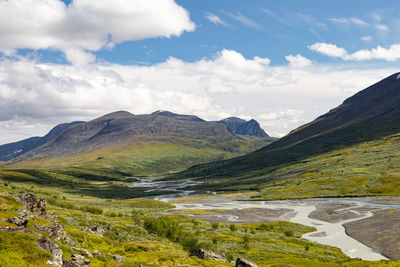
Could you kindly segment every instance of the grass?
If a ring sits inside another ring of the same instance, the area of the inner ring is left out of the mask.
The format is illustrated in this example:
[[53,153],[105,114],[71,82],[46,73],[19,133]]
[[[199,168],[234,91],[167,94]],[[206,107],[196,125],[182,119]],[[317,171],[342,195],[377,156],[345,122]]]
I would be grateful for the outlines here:
[[[253,199],[282,199],[328,197],[364,196],[381,195],[400,195],[400,133],[383,138],[359,144],[308,158],[296,163],[279,165],[248,173],[238,177],[233,176],[227,177],[200,179],[204,181],[213,181],[213,183],[199,185],[197,189],[211,190],[236,191],[240,192],[249,190],[258,191],[257,195],[252,196]],[[291,173],[297,174],[287,178],[283,175]]]

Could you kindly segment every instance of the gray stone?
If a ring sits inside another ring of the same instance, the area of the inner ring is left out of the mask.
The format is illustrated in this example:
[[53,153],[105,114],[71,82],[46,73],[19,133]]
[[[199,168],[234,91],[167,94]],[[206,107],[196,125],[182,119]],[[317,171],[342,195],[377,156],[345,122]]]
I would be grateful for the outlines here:
[[252,261],[246,258],[238,258],[236,261],[236,267],[258,267],[258,265]]
[[18,215],[19,216],[13,217],[8,219],[8,222],[12,223],[18,226],[22,226],[26,227],[30,218],[31,218],[31,214],[26,210],[24,209],[20,209],[17,211]]
[[41,236],[38,240],[39,246],[43,249],[49,251],[53,257],[53,259],[52,260],[48,260],[47,264],[51,265],[55,267],[61,267],[63,266],[62,255],[62,251],[58,246],[57,244],[52,241],[47,239],[45,236]]
[[200,249],[196,249],[192,254],[192,256],[195,256],[201,259],[211,259],[219,261],[227,262],[227,260],[224,254],[222,253],[215,252],[210,250]]
[[117,255],[114,255],[110,254],[110,256],[111,256],[113,260],[120,262],[124,262],[125,260],[125,258],[121,256]]
[[35,194],[31,193],[27,193],[23,194],[18,194],[14,195],[14,198],[19,201],[20,201],[21,205],[22,205],[29,210],[29,211],[38,213],[40,215],[46,215],[46,208],[47,204],[45,199],[43,198],[37,197]]
[[84,267],[89,265],[90,264],[90,260],[85,259],[83,256],[77,254],[73,254],[71,258],[71,260],[64,260],[64,264],[63,267]]
[[80,253],[84,256],[86,257],[93,258],[93,257],[92,253],[88,252],[86,249],[82,248],[72,247],[72,250]]

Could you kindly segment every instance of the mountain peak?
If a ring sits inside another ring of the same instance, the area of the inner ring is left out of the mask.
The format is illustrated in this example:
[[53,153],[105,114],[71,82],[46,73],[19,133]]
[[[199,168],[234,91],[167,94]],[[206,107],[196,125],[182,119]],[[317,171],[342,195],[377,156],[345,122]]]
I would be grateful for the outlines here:
[[179,120],[184,120],[201,122],[205,122],[206,121],[194,115],[187,115],[177,114],[169,111],[159,110],[152,113],[151,114],[151,115],[162,116],[173,118]]
[[225,124],[230,131],[235,134],[240,135],[256,137],[265,139],[269,139],[270,137],[261,127],[257,121],[253,119],[246,121],[240,118],[234,117],[230,117],[217,122],[218,123],[220,123]]

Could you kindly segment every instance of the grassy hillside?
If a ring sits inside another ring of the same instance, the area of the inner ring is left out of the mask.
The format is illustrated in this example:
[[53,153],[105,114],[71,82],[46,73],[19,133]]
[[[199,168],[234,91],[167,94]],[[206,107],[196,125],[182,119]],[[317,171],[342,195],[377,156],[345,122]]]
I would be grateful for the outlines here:
[[[36,219],[30,219],[25,230],[10,232],[0,230],[0,266],[46,266],[46,261],[52,258],[50,254],[38,246],[37,240],[41,234],[53,239],[46,231],[38,230],[38,226],[51,226],[58,221],[65,229],[66,235],[78,243],[73,246],[85,249],[90,252],[97,249],[100,253],[91,258],[87,257],[91,262],[90,266],[135,266],[139,264],[146,266],[176,266],[181,265],[204,266],[234,266],[234,264],[200,259],[189,254],[194,248],[204,248],[225,253],[229,261],[241,256],[249,257],[261,266],[283,266],[287,264],[294,266],[365,266],[363,261],[351,260],[338,249],[310,242],[299,237],[304,233],[313,231],[313,228],[296,224],[283,222],[241,225],[212,224],[191,219],[181,216],[156,217],[147,215],[174,207],[168,204],[151,200],[106,200],[83,195],[79,197],[65,193],[61,193],[44,185],[38,192],[34,189],[12,182],[7,184],[0,183],[0,200],[2,204],[0,211],[0,218],[4,220],[17,214],[16,211],[22,207],[4,190],[15,193],[19,192],[32,191],[46,198],[48,203],[47,213],[54,214],[53,218],[42,217],[35,213]],[[61,238],[59,245],[63,252],[63,258],[70,259],[72,254],[78,254]],[[87,226],[102,226],[108,229],[102,237],[88,231]],[[396,262],[392,261],[372,262],[369,266],[395,266]],[[126,259],[122,264],[114,260],[111,255],[119,255]],[[17,227],[11,223],[0,221],[0,227]]]
[[229,177],[238,177],[267,168],[275,169],[284,164],[297,164],[311,157],[334,151],[395,134],[400,132],[400,82],[397,78],[398,74],[394,74],[347,99],[341,105],[311,122],[293,131],[286,136],[248,155],[219,162],[195,166],[180,174],[172,177],[176,179],[192,177],[208,179],[217,179]]
[[252,172],[245,175],[233,178],[219,179],[217,183],[201,186],[205,189],[218,190],[256,190],[260,193],[253,198],[262,199],[274,199],[353,196],[386,195],[400,195],[400,133],[372,141],[363,143],[308,158],[295,164],[283,164]]
[[225,159],[251,152],[270,142],[258,139],[237,139],[224,143],[219,143],[214,147],[200,142],[192,143],[182,139],[144,138],[139,142],[127,144],[118,144],[57,158],[49,157],[20,162],[16,163],[11,166],[16,167],[50,169],[69,169],[74,168],[75,171],[84,170],[93,172],[99,175],[120,177],[123,176],[161,176],[173,172],[181,171],[195,164],[203,163]]

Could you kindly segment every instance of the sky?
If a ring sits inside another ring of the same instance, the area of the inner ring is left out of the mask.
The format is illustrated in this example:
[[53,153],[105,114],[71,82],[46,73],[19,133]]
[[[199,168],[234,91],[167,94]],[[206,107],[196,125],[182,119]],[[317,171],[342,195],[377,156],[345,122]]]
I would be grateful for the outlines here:
[[145,0],[0,0],[0,144],[12,142],[33,136],[42,136],[57,124],[79,120],[90,120],[114,111],[125,110],[135,114],[146,114],[158,110],[166,110],[183,114],[193,114],[208,120],[218,120],[232,116],[257,120],[269,135],[279,137],[327,112],[341,103],[348,97],[390,75],[399,71],[400,49],[400,1],[376,0],[333,1],[263,0]]

